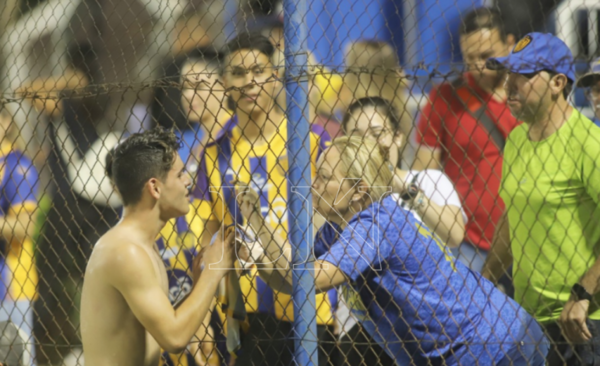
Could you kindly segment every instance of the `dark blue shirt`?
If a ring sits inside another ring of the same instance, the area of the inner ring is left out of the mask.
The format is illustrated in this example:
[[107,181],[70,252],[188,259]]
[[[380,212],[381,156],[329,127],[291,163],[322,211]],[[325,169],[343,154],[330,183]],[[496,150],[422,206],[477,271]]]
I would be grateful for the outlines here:
[[345,273],[351,282],[344,292],[351,311],[360,318],[363,326],[380,345],[400,364],[439,364],[444,358],[447,365],[468,364],[492,365],[500,361],[508,350],[520,340],[531,318],[519,305],[495,288],[493,284],[457,261],[431,231],[400,206],[394,198],[388,197],[354,216],[336,240],[332,225],[324,225],[315,238],[315,251],[323,252],[323,238],[336,241],[318,258],[332,263]]

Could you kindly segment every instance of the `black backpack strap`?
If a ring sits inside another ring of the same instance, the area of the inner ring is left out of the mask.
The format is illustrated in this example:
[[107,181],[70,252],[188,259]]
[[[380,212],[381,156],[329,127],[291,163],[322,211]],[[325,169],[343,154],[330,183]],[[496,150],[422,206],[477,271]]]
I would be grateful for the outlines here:
[[502,153],[505,146],[506,140],[503,133],[500,130],[497,125],[492,119],[486,112],[487,104],[483,104],[480,108],[473,112],[469,111],[469,112],[487,131],[490,137],[494,142]]
[[[501,153],[504,149],[506,139],[504,135],[492,118],[487,113],[487,103],[478,96],[474,94],[468,89],[470,87],[461,79],[459,84],[457,80],[451,85],[455,86],[455,93],[457,98],[462,104],[465,110],[474,118],[479,122],[481,126],[485,128],[489,136],[497,146]],[[465,96],[468,93],[470,97],[476,98],[482,105],[474,111],[469,108],[468,101]]]

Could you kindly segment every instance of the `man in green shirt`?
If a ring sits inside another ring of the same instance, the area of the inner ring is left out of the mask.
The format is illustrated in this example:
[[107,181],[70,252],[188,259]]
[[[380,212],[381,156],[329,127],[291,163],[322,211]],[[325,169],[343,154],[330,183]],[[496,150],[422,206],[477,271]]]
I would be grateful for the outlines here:
[[505,84],[509,108],[514,116],[525,123],[511,131],[505,146],[503,172],[500,194],[507,208],[497,227],[491,251],[481,274],[494,282],[513,264],[515,299],[544,326],[553,344],[547,358],[548,365],[589,365],[583,359],[600,359],[600,338],[595,329],[600,326],[600,259],[600,130],[570,105],[567,100],[575,78],[572,53],[561,40],[549,34],[530,33],[518,42],[508,57],[488,59],[487,68],[508,68],[508,74]]

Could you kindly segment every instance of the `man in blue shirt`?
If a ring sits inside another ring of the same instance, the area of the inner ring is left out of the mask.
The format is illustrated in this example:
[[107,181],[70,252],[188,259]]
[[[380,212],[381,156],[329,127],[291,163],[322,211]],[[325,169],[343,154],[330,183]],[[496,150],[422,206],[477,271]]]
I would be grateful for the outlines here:
[[590,71],[579,79],[576,85],[579,87],[589,88],[586,91],[586,96],[587,96],[594,111],[594,116],[591,120],[598,126],[600,126],[600,57],[592,61],[590,65]]

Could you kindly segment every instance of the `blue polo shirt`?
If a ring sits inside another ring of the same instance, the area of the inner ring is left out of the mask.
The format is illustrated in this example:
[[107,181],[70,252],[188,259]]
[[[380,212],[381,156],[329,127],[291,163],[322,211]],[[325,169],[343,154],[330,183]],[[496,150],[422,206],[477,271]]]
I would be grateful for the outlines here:
[[457,261],[435,235],[406,210],[400,207],[395,199],[388,197],[355,215],[337,239],[333,225],[324,225],[316,235],[316,249],[322,250],[328,240],[335,242],[319,258],[337,266],[350,280],[345,291],[347,302],[370,334],[399,364],[438,364],[445,360],[447,365],[496,364],[522,339],[533,319],[515,302],[496,289],[493,284]]

